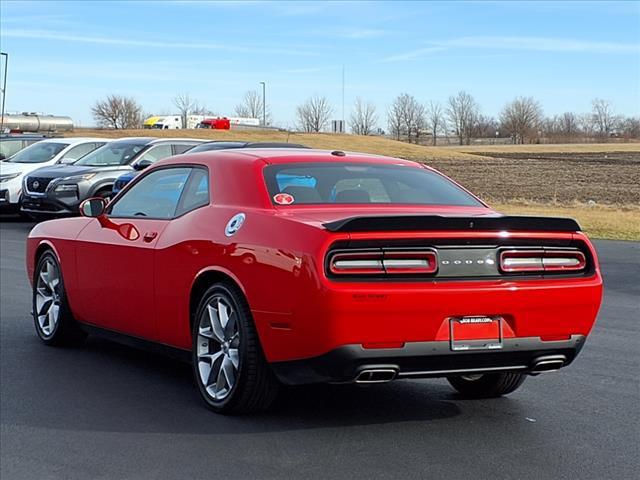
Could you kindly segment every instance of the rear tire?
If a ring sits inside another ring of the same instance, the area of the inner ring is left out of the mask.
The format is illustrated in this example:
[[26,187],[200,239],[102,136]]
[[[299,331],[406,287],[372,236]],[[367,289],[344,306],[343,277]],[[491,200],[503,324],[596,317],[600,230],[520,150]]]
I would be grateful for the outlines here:
[[468,398],[491,398],[509,394],[516,390],[524,382],[526,375],[518,373],[489,373],[485,374],[447,377],[449,382],[459,393]]
[[58,260],[53,252],[49,250],[42,254],[37,264],[34,277],[32,300],[32,308],[35,327],[39,337],[46,345],[79,345],[85,340],[86,336],[72,315],[67,299],[61,270]]
[[210,409],[222,414],[240,414],[266,410],[274,403],[279,390],[279,383],[269,366],[264,356],[247,302],[238,287],[228,282],[221,282],[212,286],[202,295],[193,324],[192,335],[192,361],[195,379],[200,395]]

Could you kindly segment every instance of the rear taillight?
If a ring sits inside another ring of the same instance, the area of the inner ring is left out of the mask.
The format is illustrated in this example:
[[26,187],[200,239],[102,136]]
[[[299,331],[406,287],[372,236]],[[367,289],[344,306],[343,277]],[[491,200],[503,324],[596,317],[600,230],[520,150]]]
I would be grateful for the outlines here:
[[391,250],[377,250],[375,251],[357,251],[336,253],[331,256],[329,263],[329,271],[335,275],[405,275],[432,274],[436,272],[438,268],[436,251],[430,250],[409,251]]
[[500,252],[500,271],[507,273],[534,272],[577,272],[586,269],[586,257],[582,252],[576,249],[558,250],[532,250],[520,249],[518,250],[504,250]]

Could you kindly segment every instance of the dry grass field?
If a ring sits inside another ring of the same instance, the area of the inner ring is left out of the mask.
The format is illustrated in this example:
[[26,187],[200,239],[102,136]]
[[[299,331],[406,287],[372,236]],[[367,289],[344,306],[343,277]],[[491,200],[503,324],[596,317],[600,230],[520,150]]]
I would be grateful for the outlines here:
[[436,158],[468,159],[476,156],[461,152],[447,147],[427,148],[422,146],[393,141],[382,137],[349,135],[292,133],[270,130],[231,130],[227,131],[198,129],[181,131],[169,130],[102,130],[77,129],[70,135],[77,136],[95,136],[113,138],[130,136],[181,137],[198,138],[216,140],[236,140],[286,142],[303,144],[312,148],[335,150],[355,151],[423,161],[429,161]]
[[534,215],[568,217],[576,219],[584,231],[592,238],[627,240],[640,241],[640,206],[617,207],[607,206],[591,206],[580,204],[562,206],[558,205],[537,203],[522,203],[518,202],[502,203],[492,203],[492,207],[503,213],[526,215]]
[[466,146],[428,147],[399,142],[380,137],[369,137],[346,135],[292,133],[264,130],[233,131],[195,130],[184,131],[136,130],[123,131],[97,130],[75,130],[73,136],[96,136],[114,138],[129,136],[187,137],[222,140],[272,141],[298,143],[314,148],[363,152],[409,159],[426,163],[448,175],[475,193],[502,212],[535,215],[553,215],[575,217],[591,237],[640,240],[640,143]]

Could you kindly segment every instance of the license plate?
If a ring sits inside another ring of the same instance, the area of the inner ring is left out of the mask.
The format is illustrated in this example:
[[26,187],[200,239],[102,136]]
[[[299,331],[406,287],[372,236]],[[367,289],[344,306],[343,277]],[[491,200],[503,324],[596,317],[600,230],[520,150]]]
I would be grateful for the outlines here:
[[503,321],[501,317],[475,316],[454,317],[449,319],[450,323],[450,342],[451,350],[455,351],[470,350],[488,350],[501,349],[503,345],[502,322]]
[[23,204],[26,206],[33,207],[37,207],[41,205],[41,199],[35,198],[26,198],[23,200]]

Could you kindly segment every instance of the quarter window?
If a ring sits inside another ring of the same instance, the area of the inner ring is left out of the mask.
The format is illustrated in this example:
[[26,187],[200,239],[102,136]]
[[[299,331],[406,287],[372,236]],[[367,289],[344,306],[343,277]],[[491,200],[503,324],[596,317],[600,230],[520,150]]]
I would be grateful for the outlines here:
[[137,162],[144,161],[148,161],[152,163],[165,158],[172,156],[172,145],[160,145],[150,149],[139,158]]
[[[78,160],[87,154],[96,149],[96,143],[85,143],[72,148],[67,152],[61,160],[64,161]],[[99,144],[98,146],[103,145]]]
[[135,184],[118,199],[113,205],[109,216],[118,218],[127,217],[134,217],[162,219],[169,219],[175,217],[179,201],[191,173],[192,169],[182,167],[161,169],[150,173]]
[[209,204],[209,186],[208,171],[203,168],[194,168],[188,181],[186,186],[179,207],[178,205],[177,215],[181,215],[185,213],[205,205]]

